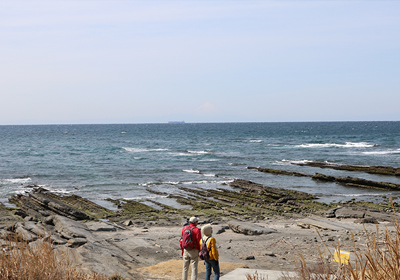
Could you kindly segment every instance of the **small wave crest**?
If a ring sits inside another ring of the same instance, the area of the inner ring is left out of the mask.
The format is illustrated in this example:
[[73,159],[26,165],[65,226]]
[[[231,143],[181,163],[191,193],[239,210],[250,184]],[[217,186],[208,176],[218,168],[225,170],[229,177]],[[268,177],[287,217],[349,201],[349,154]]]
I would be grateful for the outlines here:
[[22,178],[6,179],[0,179],[0,182],[3,183],[19,184],[23,184],[28,183],[32,181],[32,179],[28,177],[29,178]]
[[370,148],[376,146],[375,144],[371,144],[366,142],[346,142],[345,144],[329,143],[312,143],[297,145],[294,147],[305,148],[328,148],[332,147],[339,148]]
[[122,147],[122,149],[124,149],[126,151],[135,153],[148,152],[166,151],[170,150],[169,149],[165,149],[161,148],[153,149],[137,148],[127,147]]
[[187,152],[191,154],[196,154],[201,155],[206,154],[210,154],[210,152],[206,151],[200,151],[188,150]]
[[198,156],[210,154],[212,153],[208,151],[202,151],[188,150],[184,152],[179,152],[171,153],[171,155],[176,156]]
[[283,160],[275,162],[277,165],[288,164],[306,164],[314,161],[308,160],[289,160],[283,159]]
[[190,173],[200,174],[200,171],[199,170],[191,169],[184,169],[181,171],[185,172]]
[[381,155],[396,154],[400,154],[400,149],[396,149],[398,150],[389,150],[379,151],[375,151],[363,152],[363,154],[370,155]]
[[251,140],[248,142],[253,143],[260,143],[264,141],[262,140]]

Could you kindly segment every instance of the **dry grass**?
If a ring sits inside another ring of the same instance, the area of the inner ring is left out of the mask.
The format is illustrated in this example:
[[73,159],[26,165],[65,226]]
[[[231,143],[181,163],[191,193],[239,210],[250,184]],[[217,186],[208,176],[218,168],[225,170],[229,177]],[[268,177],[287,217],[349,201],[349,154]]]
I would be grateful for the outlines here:
[[263,276],[264,275],[259,275],[257,271],[255,271],[253,275],[247,274],[246,275],[246,280],[266,280],[268,279]]
[[100,274],[92,273],[85,273],[73,267],[69,261],[67,256],[57,254],[52,248],[51,243],[41,240],[34,243],[34,245],[23,242],[18,242],[18,237],[16,236],[11,240],[7,240],[5,245],[0,250],[0,280],[17,280],[21,279],[28,280],[95,280],[118,279],[122,279],[122,277],[115,275],[109,278]]
[[[299,262],[300,264],[295,277],[291,277],[284,274],[281,279],[290,280],[396,280],[400,279],[400,227],[394,211],[393,217],[395,222],[395,232],[391,233],[387,228],[382,236],[379,235],[379,228],[377,225],[375,234],[371,234],[365,230],[368,237],[366,250],[362,252],[358,251],[354,239],[354,235],[352,234],[354,250],[354,260],[346,264],[330,263],[324,260],[322,252],[320,250],[320,263],[311,265],[306,263],[305,259],[300,253]],[[252,275],[246,274],[246,280],[265,280],[265,278],[257,274],[257,272]],[[339,242],[335,250],[340,250]],[[330,252],[326,245],[324,244],[326,249]],[[333,260],[334,256],[330,253]]]
[[[400,227],[394,214],[395,226],[395,233],[391,234],[387,228],[383,235],[379,237],[379,227],[376,228],[376,234],[370,234],[367,232],[368,239],[366,251],[361,252],[357,250],[353,235],[354,252],[355,259],[347,265],[339,265],[336,263],[330,263],[324,262],[321,254],[321,261],[317,268],[306,264],[306,260],[300,255],[300,265],[296,279],[303,280],[329,280],[333,279],[342,280],[362,280],[366,279],[371,280],[395,280],[400,279]],[[340,250],[340,245],[339,243],[336,250]]]

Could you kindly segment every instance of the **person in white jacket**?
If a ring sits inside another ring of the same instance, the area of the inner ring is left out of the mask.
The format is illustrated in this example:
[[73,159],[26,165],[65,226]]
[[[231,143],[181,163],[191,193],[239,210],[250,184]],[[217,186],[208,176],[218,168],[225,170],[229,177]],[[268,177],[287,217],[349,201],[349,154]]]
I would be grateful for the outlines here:
[[203,236],[200,242],[200,247],[203,242],[207,242],[207,247],[209,254],[209,260],[205,260],[204,262],[206,267],[206,273],[205,280],[210,280],[211,276],[211,270],[215,271],[214,272],[214,280],[219,280],[220,278],[219,256],[219,254],[216,245],[216,240],[212,235],[212,225],[208,224],[202,227],[201,231],[203,235]]

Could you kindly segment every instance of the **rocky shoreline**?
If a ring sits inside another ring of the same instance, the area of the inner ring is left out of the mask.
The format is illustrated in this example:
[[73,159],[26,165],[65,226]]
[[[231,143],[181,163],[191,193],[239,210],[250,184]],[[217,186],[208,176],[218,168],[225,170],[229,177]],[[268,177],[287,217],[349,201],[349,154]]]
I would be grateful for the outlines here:
[[[398,204],[383,203],[379,204],[351,201],[340,203],[324,204],[316,201],[314,196],[303,192],[274,188],[244,180],[236,180],[229,184],[235,190],[218,189],[212,190],[181,188],[186,196],[174,196],[177,202],[188,207],[178,209],[151,201],[158,209],[151,207],[142,202],[118,200],[111,201],[118,207],[118,211],[112,211],[76,195],[60,196],[36,186],[30,194],[13,196],[9,201],[18,207],[10,208],[0,204],[0,243],[3,248],[8,248],[7,240],[17,234],[19,240],[35,244],[43,239],[51,241],[55,250],[68,252],[72,261],[80,268],[110,275],[117,273],[129,279],[178,279],[181,271],[179,240],[180,230],[190,216],[198,216],[201,224],[212,223],[220,252],[222,272],[226,273],[237,267],[244,267],[266,269],[294,270],[297,265],[295,259],[300,254],[311,263],[321,260],[315,245],[333,249],[340,241],[341,247],[353,252],[365,248],[368,237],[365,228],[373,231],[377,224],[394,232],[394,218],[398,216],[392,212],[398,210]],[[329,261],[330,255],[328,251],[323,257]],[[284,175],[301,176],[284,171]],[[269,170],[277,175],[279,171]],[[262,172],[266,170],[256,169]]]
[[400,168],[398,168],[387,166],[361,166],[355,165],[337,164],[322,162],[305,162],[301,163],[293,163],[291,164],[302,166],[306,166],[322,168],[328,168],[337,170],[356,171],[361,172],[365,172],[370,174],[374,174],[392,176],[400,176]]
[[[309,177],[315,180],[323,181],[328,182],[334,182],[342,184],[349,187],[368,188],[380,189],[389,190],[400,190],[400,184],[390,183],[386,182],[374,181],[349,176],[345,177],[338,177],[330,176],[318,173],[316,173],[313,175],[296,172],[290,172],[281,170],[277,170],[268,168],[252,167],[248,167],[248,169],[252,169],[261,172],[265,173],[269,173],[277,175],[285,175],[303,177]],[[325,166],[321,168],[332,168],[336,169],[337,168]],[[382,173],[374,173],[377,174],[384,174]],[[345,168],[340,170],[346,170]],[[367,173],[373,173],[372,171]],[[313,164],[309,166],[314,166]]]

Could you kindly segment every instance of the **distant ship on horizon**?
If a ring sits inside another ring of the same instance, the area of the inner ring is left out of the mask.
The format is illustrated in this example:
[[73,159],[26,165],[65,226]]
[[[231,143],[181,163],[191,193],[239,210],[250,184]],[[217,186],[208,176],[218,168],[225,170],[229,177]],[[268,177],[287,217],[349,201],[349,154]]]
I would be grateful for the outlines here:
[[182,121],[170,121],[167,123],[172,124],[183,124],[186,122]]

